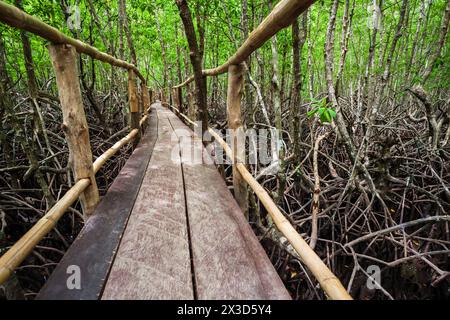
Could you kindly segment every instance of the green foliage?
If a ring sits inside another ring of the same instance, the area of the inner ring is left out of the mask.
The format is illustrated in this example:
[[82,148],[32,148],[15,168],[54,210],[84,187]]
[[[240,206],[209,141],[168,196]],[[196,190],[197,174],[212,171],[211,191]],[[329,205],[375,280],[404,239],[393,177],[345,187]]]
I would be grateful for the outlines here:
[[324,123],[331,123],[336,116],[336,111],[332,108],[331,108],[329,103],[328,103],[326,98],[324,98],[321,100],[312,99],[313,104],[312,102],[313,109],[308,112],[307,115],[310,118],[314,116],[314,115],[318,115],[321,122]]
[[[175,1],[155,0],[127,0],[126,4],[130,27],[138,59],[138,67],[148,80],[151,87],[162,83],[164,68],[162,61],[162,48],[156,26],[156,14],[160,22],[169,68],[169,77],[172,84],[178,82],[178,63],[182,71],[182,77],[191,70],[187,43]],[[421,27],[417,28],[420,17],[424,14],[421,1],[411,1],[408,11],[408,23],[402,31],[392,67],[393,87],[408,87],[421,81],[425,62],[438,39],[442,17],[446,4],[445,0],[434,0]],[[100,50],[119,56],[118,0],[93,0],[100,26],[93,22],[93,18],[87,1],[72,0],[60,1],[22,0],[25,11],[67,34],[72,35],[65,20],[62,3],[80,6],[81,27],[78,33],[80,40],[90,43]],[[188,0],[197,29],[197,13],[205,27],[204,68],[211,68],[224,63],[235,51],[235,47],[245,41],[242,26],[242,0]],[[301,70],[302,76],[301,97],[317,96],[326,90],[324,78],[324,50],[331,0],[316,1],[308,12],[307,27],[308,38],[303,47],[301,55]],[[366,70],[372,31],[370,25],[372,0],[355,1],[355,6],[347,56],[343,69],[342,83],[340,87],[342,95],[348,95],[351,83],[354,91]],[[384,0],[382,26],[377,37],[373,70],[375,80],[383,74],[386,60],[397,24],[401,2],[393,0]],[[10,76],[22,86],[26,88],[24,60],[18,31],[0,24],[6,48]],[[249,58],[251,73],[262,88],[269,88],[272,75],[270,41]],[[292,31],[289,27],[278,33],[279,67],[282,72],[280,78],[286,80],[283,84],[288,91],[292,84]],[[53,73],[45,42],[38,37],[30,35],[36,72],[41,86],[51,77]],[[448,77],[443,76],[450,68],[448,40],[424,89],[449,88]],[[267,0],[248,1],[248,23],[251,32],[269,12]],[[342,0],[337,13],[334,52],[334,76],[338,68],[341,52],[344,4]],[[95,66],[102,72],[97,76],[98,86],[107,84],[111,67],[100,63]],[[316,107],[316,112],[324,123],[334,119],[334,109]],[[124,60],[130,61],[129,49],[124,38]],[[226,85],[226,77],[219,77],[218,84],[222,91]],[[85,72],[90,73],[89,59],[83,57]],[[311,76],[315,80],[311,93],[307,87]],[[416,51],[414,58],[415,63],[411,65],[412,49]],[[414,49],[413,44],[417,33],[418,41]],[[101,33],[107,40],[107,44],[103,43]],[[208,86],[212,86],[214,81],[209,79]],[[9,4],[14,4],[15,0],[6,0]],[[308,54],[312,64],[308,66]],[[264,99],[270,99],[266,91]],[[177,46],[180,52],[177,57]],[[408,78],[409,83],[403,83]]]

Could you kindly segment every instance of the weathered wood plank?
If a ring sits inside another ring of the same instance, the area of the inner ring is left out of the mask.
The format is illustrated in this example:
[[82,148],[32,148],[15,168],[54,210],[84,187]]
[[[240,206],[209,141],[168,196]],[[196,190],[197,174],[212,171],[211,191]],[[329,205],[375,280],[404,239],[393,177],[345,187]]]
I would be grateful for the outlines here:
[[[103,287],[130,213],[132,209],[152,153],[152,149],[156,141],[158,125],[156,111],[151,111],[149,128],[140,143],[122,169],[96,209],[95,215],[89,219],[78,237],[69,249],[37,297],[37,299],[78,300],[94,300],[100,297]],[[68,278],[67,269],[71,265],[76,265],[80,267],[81,275],[81,290],[68,290],[66,283]]]
[[177,141],[172,141],[171,137],[173,130],[164,112],[159,109],[158,114],[159,122],[158,139],[138,196],[103,293],[102,299],[194,299],[193,293],[189,246],[187,230],[183,181]]
[[[201,143],[195,143],[194,148],[203,150],[193,150],[192,146],[184,145],[182,138],[181,146],[187,208],[189,221],[197,297],[201,299],[291,299],[287,291],[236,202],[229,191],[225,183]],[[177,133],[189,130],[173,113],[169,118]],[[203,157],[203,163],[198,163],[192,155],[200,153]]]

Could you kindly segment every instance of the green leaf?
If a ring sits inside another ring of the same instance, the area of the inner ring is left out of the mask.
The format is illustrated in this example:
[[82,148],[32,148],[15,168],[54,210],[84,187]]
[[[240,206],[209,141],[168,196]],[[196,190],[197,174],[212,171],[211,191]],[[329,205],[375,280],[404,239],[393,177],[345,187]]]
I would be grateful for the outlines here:
[[332,119],[333,118],[334,119],[335,118],[337,114],[335,110],[331,109],[328,109],[329,112]]
[[328,112],[329,111],[325,111],[320,115],[320,119],[322,123],[330,123],[332,119],[331,118]]
[[309,110],[311,111],[307,112],[307,116],[310,118],[314,116],[314,113],[315,115],[318,111],[318,109],[312,109],[314,110]]

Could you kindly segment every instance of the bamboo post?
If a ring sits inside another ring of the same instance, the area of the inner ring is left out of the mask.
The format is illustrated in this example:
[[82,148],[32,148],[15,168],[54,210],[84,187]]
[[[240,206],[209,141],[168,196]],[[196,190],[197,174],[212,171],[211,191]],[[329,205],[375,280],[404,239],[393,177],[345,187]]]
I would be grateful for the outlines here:
[[166,103],[166,98],[164,92],[164,91],[162,88],[160,91],[160,99],[161,103]]
[[233,157],[232,161],[233,184],[235,197],[246,218],[248,218],[248,192],[247,185],[237,168],[237,164],[240,163],[245,164],[245,136],[241,112],[241,102],[244,83],[244,65],[242,64],[230,66],[228,72],[227,108],[228,124],[231,132]]
[[79,82],[77,66],[77,53],[72,45],[51,45],[48,47],[53,66],[55,71],[57,84],[63,115],[63,129],[65,133],[70,153],[70,161],[76,182],[86,178],[90,178],[90,186],[83,193],[80,197],[85,217],[90,215],[99,201],[99,194],[94,174],[88,126],[84,110]]
[[188,108],[188,117],[191,119],[196,120],[196,113],[194,101],[194,97],[192,92],[190,92],[187,94]]
[[153,90],[149,89],[149,98],[150,104],[152,104],[154,100],[154,94]]
[[144,99],[143,95],[144,95],[142,88],[142,83],[136,87],[138,100],[138,111],[140,115],[142,115],[144,111]]
[[178,109],[181,114],[183,111],[183,100],[182,93],[182,89],[181,87],[179,88],[174,89],[177,91],[177,95],[178,99],[179,107]]
[[141,90],[143,94],[143,108],[144,116],[148,114],[148,110],[151,104],[150,101],[150,95],[148,87],[145,84],[141,83]]
[[129,117],[130,123],[130,130],[137,129],[139,130],[138,136],[134,142],[135,147],[139,141],[141,136],[139,123],[140,119],[140,115],[138,102],[138,98],[135,74],[133,70],[128,70],[128,89],[129,101],[130,119]]
[[173,105],[181,112],[180,100],[179,95],[179,90],[175,88],[172,88]]

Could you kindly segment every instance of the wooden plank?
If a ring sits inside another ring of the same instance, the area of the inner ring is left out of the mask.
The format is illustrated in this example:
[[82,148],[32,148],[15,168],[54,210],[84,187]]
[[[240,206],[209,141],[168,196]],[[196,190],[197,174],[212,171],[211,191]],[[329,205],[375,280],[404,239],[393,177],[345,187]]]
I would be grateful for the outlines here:
[[115,299],[194,299],[187,229],[183,180],[179,155],[178,142],[171,139],[173,131],[164,111],[159,107],[158,114],[159,122],[158,139],[139,193],[106,285],[102,298],[106,300]]
[[[244,216],[237,203],[232,196],[222,178],[201,143],[194,144],[196,148],[203,149],[196,151],[182,142],[181,146],[187,208],[189,221],[196,289],[198,299],[290,299],[290,296]],[[169,118],[175,130],[190,130],[173,114]],[[192,162],[192,154],[199,153],[203,154],[204,163]]]
[[[93,300],[99,298],[125,226],[137,195],[152,153],[152,149],[156,141],[158,124],[156,115],[156,111],[151,111],[149,128],[140,143],[126,163],[95,211],[95,215],[89,219],[77,238],[66,253],[37,297],[41,300]],[[66,283],[68,278],[67,269],[71,265],[76,265],[80,267],[81,275],[81,290],[68,290]]]

